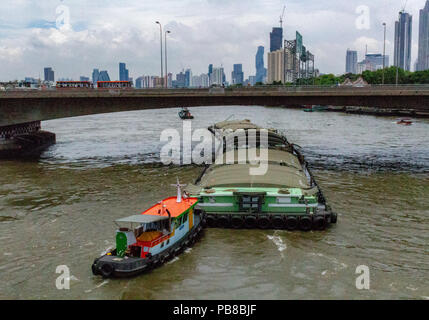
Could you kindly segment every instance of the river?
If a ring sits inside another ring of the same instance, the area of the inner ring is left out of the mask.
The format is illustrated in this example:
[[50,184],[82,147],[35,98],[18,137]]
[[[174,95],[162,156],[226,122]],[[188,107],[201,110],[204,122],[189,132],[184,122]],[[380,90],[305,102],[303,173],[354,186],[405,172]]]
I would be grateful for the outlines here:
[[[161,130],[168,128],[181,129],[182,123],[175,109],[138,111],[63,119],[43,122],[43,129],[57,134],[57,144],[49,148],[38,161],[0,161],[0,299],[413,299],[429,299],[429,121],[422,119],[407,127],[396,124],[394,118],[324,112],[306,113],[299,110],[264,107],[224,107],[192,108],[194,129],[204,128],[213,123],[231,117],[235,119],[247,118],[260,125],[283,130],[289,141],[301,146],[317,180],[333,210],[338,213],[338,223],[321,232],[304,233],[283,231],[206,229],[203,238],[191,249],[158,269],[132,279],[106,280],[92,275],[90,267],[94,259],[114,245],[115,219],[139,213],[163,198],[175,194],[175,188],[170,186],[178,176],[182,183],[192,183],[203,168],[195,165],[179,166],[163,166],[159,160]],[[70,290],[57,290],[55,283],[59,264],[68,266],[71,273]],[[368,266],[370,273],[370,290],[356,289],[356,268],[362,265]]]

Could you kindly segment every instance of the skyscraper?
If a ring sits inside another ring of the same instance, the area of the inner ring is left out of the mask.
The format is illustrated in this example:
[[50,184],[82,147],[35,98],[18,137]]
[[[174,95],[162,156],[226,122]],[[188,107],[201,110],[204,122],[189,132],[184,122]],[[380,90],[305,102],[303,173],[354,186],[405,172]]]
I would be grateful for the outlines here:
[[[383,69],[383,55],[381,54],[366,54],[365,58],[371,65],[373,70]],[[386,68],[389,67],[389,56],[387,55],[385,55],[384,60],[384,64]]]
[[394,65],[399,67],[405,70],[410,71],[411,61],[411,50],[412,28],[412,16],[404,11],[400,11],[399,14],[399,20],[395,22],[394,60]]
[[44,81],[49,82],[54,82],[55,80],[54,72],[51,67],[48,67],[44,68]]
[[191,69],[187,69],[185,72],[185,87],[188,88],[191,86],[192,73]]
[[356,66],[357,68],[357,51],[349,50],[348,48],[346,55],[346,73],[350,73],[355,74],[357,73]]
[[127,68],[126,70],[126,64],[124,63],[119,63],[119,80],[122,81],[129,81],[129,72]]
[[186,85],[186,76],[184,72],[183,71],[178,74],[176,74],[176,79],[175,84],[174,86],[178,88],[184,88]]
[[259,46],[257,51],[255,60],[256,68],[256,82],[264,82],[264,78],[266,77],[267,70],[264,66],[264,48],[263,46]]
[[93,83],[95,86],[98,81],[99,79],[99,73],[100,75],[99,69],[93,69],[92,78]]
[[231,78],[232,84],[243,84],[244,80],[244,74],[242,70],[242,64],[234,64],[233,66],[233,70],[231,74]]
[[211,75],[213,72],[213,64],[209,64],[208,69],[208,77],[210,80]]
[[424,8],[420,10],[419,23],[419,35],[418,54],[418,58],[416,67],[416,71],[421,71],[429,69],[429,0],[427,0]]
[[222,85],[225,83],[225,79],[224,68],[222,67],[218,68],[213,68],[213,69],[210,80],[210,85]]
[[283,36],[283,29],[278,27],[273,27],[272,31],[270,34],[270,52],[276,51],[282,48]]
[[110,79],[109,75],[107,71],[100,71],[99,76],[97,81],[110,81]]

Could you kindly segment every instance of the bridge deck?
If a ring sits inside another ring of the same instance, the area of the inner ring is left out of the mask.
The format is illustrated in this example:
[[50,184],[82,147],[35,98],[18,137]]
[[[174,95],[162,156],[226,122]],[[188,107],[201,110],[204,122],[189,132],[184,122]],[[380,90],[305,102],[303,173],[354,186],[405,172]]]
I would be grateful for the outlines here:
[[15,124],[28,122],[103,113],[146,109],[169,108],[188,106],[244,105],[249,106],[257,105],[282,106],[317,105],[350,106],[363,106],[379,108],[400,109],[409,109],[429,111],[429,86],[423,85],[407,85],[396,86],[388,85],[386,86],[346,87],[309,86],[305,87],[266,86],[234,89],[229,88],[195,89],[153,89],[104,90],[86,89],[26,90],[0,91],[0,127]]

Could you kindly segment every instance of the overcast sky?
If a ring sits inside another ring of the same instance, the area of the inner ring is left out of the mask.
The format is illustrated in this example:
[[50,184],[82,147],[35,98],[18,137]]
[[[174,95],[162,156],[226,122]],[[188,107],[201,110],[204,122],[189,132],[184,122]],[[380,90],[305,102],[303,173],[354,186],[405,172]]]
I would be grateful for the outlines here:
[[[130,71],[130,76],[136,78],[142,75],[160,75],[159,26],[155,24],[156,19],[172,32],[169,38],[169,70],[175,74],[182,69],[191,68],[194,74],[206,73],[208,64],[223,65],[228,79],[234,63],[242,63],[246,78],[255,73],[255,57],[257,46],[262,45],[269,51],[269,33],[272,27],[279,25],[279,16],[286,3],[284,26],[286,39],[293,40],[297,29],[303,36],[305,46],[315,54],[316,66],[323,73],[344,74],[346,48],[357,49],[359,61],[363,58],[366,43],[370,52],[382,53],[383,35],[382,21],[387,22],[387,40],[386,53],[393,59],[394,22],[406,0],[179,0],[37,0],[2,1],[0,12],[0,81],[22,79],[26,76],[43,77],[43,67],[50,66],[54,68],[57,77],[79,79],[80,75],[90,76],[93,68],[108,70],[112,81],[118,78],[118,62],[125,62]],[[413,37],[412,60],[413,66],[417,55],[419,11],[427,0],[408,0],[405,10],[413,15]],[[367,6],[369,10],[369,26],[360,18],[362,11],[356,12],[359,6]],[[60,6],[67,6],[70,17],[70,29],[62,25],[63,10]]]

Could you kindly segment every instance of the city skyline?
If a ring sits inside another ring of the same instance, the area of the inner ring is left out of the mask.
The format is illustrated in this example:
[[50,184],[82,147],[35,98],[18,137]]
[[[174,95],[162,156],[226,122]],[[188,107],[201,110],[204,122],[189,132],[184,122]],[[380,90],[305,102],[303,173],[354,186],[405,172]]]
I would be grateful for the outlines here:
[[[0,81],[38,77],[43,78],[43,67],[51,66],[60,77],[79,79],[81,75],[89,76],[95,67],[105,70],[116,79],[117,66],[120,61],[126,61],[131,76],[135,79],[142,74],[159,74],[159,31],[154,23],[158,18],[166,28],[173,30],[169,38],[169,69],[175,73],[183,69],[191,68],[195,74],[207,72],[207,64],[223,65],[229,80],[233,65],[238,62],[242,64],[245,77],[256,74],[254,59],[255,49],[260,45],[265,47],[265,61],[270,43],[269,35],[273,27],[278,27],[278,16],[285,1],[270,1],[270,7],[263,1],[251,0],[251,6],[237,1],[220,2],[207,0],[191,7],[189,0],[179,4],[166,0],[154,4],[136,4],[126,1],[120,7],[111,3],[100,6],[99,0],[92,3],[51,0],[41,3],[29,0],[6,4],[0,15],[0,64],[5,65]],[[343,54],[348,47],[355,48],[362,57],[366,43],[370,52],[382,52],[382,22],[387,21],[386,55],[393,56],[394,22],[403,5],[402,1],[381,1],[376,6],[368,1],[350,1],[346,4],[334,1],[307,1],[288,1],[283,27],[284,39],[293,39],[296,29],[301,32],[308,47],[318,58],[316,66],[323,73],[344,73]],[[70,8],[70,30],[60,31],[56,26],[56,8],[62,4]],[[354,10],[360,5],[367,5],[370,9],[370,26],[368,30],[358,30],[354,22],[358,16]],[[424,0],[408,2],[406,11],[416,17],[425,4]],[[414,27],[411,64],[417,60],[418,28]],[[338,23],[342,29],[338,37]],[[185,10],[186,14],[176,14]]]

